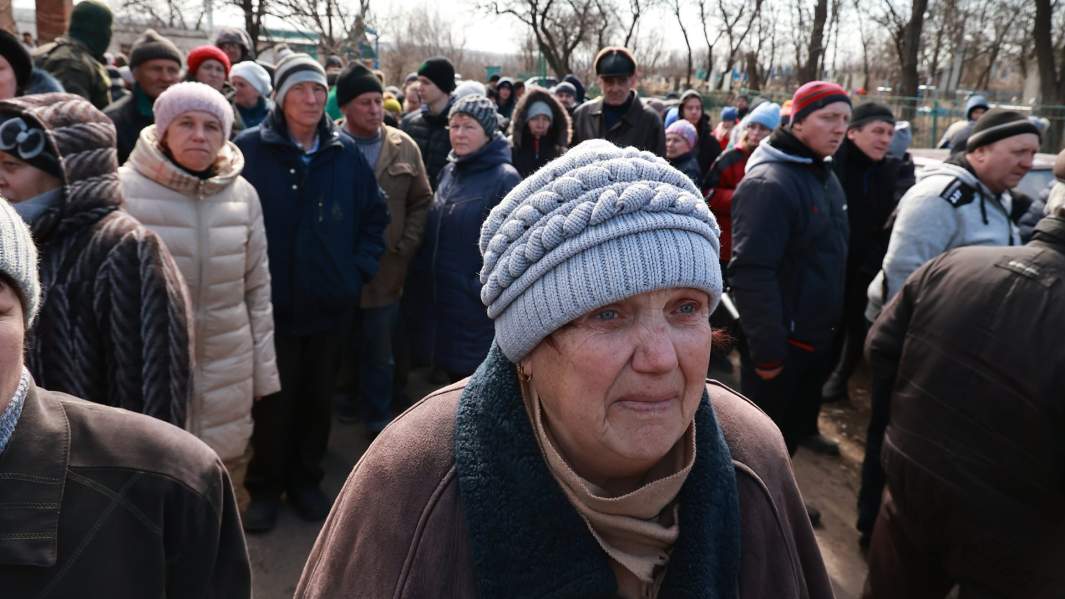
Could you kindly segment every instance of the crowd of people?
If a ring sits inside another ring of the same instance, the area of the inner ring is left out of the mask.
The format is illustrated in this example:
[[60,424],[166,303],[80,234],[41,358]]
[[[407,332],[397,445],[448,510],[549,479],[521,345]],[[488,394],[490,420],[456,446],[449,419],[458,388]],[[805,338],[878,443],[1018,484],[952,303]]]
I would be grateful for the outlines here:
[[[1048,598],[1061,588],[1065,490],[1061,359],[1052,346],[1065,294],[1065,151],[1043,198],[1014,191],[1032,165],[1046,127],[1037,120],[977,96],[944,138],[952,157],[915,173],[907,124],[882,103],[856,100],[832,81],[805,82],[784,105],[740,95],[713,118],[694,89],[665,102],[638,94],[639,64],[627,48],[604,47],[594,59],[596,99],[573,74],[549,89],[505,77],[463,82],[447,57],[428,58],[398,86],[364,64],[274,48],[275,63],[260,62],[246,32],[229,28],[187,54],[154,30],[145,31],[126,56],[109,54],[112,15],[104,3],[86,0],[74,6],[67,35],[36,49],[0,30],[0,519],[0,580],[14,596],[75,595],[90,587],[113,597],[249,597],[251,574],[244,534],[271,532],[286,504],[307,521],[326,521],[295,594],[301,597],[392,596],[658,596],[832,597],[832,590],[813,532],[820,514],[800,496],[789,461],[799,448],[838,455],[840,446],[817,429],[822,402],[843,400],[865,350],[871,366],[872,411],[858,501],[860,543],[870,552],[866,597],[942,597],[956,584],[965,592]],[[332,418],[362,422],[371,443],[335,500],[321,489]],[[409,372],[424,366],[449,385],[404,413]],[[732,369],[737,353],[742,395],[706,377]]]

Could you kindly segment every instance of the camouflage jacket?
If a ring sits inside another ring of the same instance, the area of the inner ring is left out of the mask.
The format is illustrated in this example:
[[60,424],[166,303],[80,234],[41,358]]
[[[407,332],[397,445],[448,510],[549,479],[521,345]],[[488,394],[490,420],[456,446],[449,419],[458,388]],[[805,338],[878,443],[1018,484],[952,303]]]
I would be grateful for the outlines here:
[[34,51],[34,58],[36,66],[49,72],[59,80],[67,92],[79,95],[87,99],[96,107],[102,110],[110,103],[110,81],[105,67],[93,57],[87,47],[81,42],[73,38],[61,37],[54,42],[42,46]]

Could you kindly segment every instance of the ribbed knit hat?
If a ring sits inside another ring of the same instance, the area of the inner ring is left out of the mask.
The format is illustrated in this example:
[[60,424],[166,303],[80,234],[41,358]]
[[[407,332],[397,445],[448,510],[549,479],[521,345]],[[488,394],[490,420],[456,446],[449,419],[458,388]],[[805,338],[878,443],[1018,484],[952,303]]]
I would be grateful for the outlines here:
[[195,111],[205,112],[216,117],[223,126],[224,139],[229,139],[234,118],[232,108],[223,95],[211,86],[197,82],[183,82],[171,86],[158,96],[153,106],[157,134],[160,141],[164,137],[167,129],[174,119],[186,112]]
[[339,74],[336,84],[336,95],[337,105],[342,107],[360,95],[370,92],[383,93],[383,87],[380,81],[372,71],[360,62],[352,62]]
[[864,102],[854,107],[848,128],[853,129],[859,128],[870,122],[884,122],[895,125],[895,118],[891,110],[888,106],[878,102]]
[[792,99],[792,124],[798,123],[811,113],[833,103],[844,102],[851,106],[851,101],[845,90],[836,83],[821,81],[813,81],[805,84],[796,90]]
[[738,109],[734,106],[725,106],[721,111],[719,121],[738,121]]
[[483,83],[473,80],[466,80],[456,86],[456,87],[452,94],[456,99],[474,95],[487,96],[487,88]]
[[453,66],[446,58],[440,57],[434,57],[426,60],[417,70],[417,75],[425,77],[428,79],[442,91],[446,93],[450,93],[456,88],[455,77],[455,71]]
[[695,128],[691,123],[684,119],[678,119],[669,126],[665,131],[666,135],[673,134],[677,134],[684,138],[692,149],[697,148],[698,134]]
[[237,77],[242,78],[254,88],[263,96],[268,96],[272,88],[270,74],[260,65],[253,61],[242,61],[233,66],[230,72],[230,79]]
[[132,47],[129,64],[130,68],[134,69],[146,61],[157,59],[166,59],[176,61],[180,67],[183,63],[183,57],[182,53],[173,42],[157,33],[154,29],[147,29],[141,36],[137,38]]
[[204,45],[191,50],[187,58],[188,72],[194,75],[205,60],[215,60],[222,64],[227,77],[229,76],[231,68],[230,61],[228,57],[222,50],[215,46],[211,45]]
[[274,78],[275,100],[278,107],[283,109],[285,95],[296,84],[306,82],[317,83],[328,90],[328,85],[324,68],[312,57],[304,53],[291,53],[275,65]]
[[499,127],[499,121],[497,116],[496,105],[493,101],[484,96],[471,95],[458,98],[453,104],[448,116],[449,120],[457,114],[464,114],[474,119],[481,125],[487,136],[491,137]]
[[0,273],[11,279],[16,286],[22,303],[25,328],[30,329],[39,308],[40,296],[40,286],[37,265],[37,251],[29,229],[23,220],[6,200],[0,198]]
[[621,149],[604,140],[587,140],[548,164],[517,186],[492,210],[481,230],[479,245],[483,257],[481,298],[495,324],[496,341],[509,360],[518,362],[551,333],[594,308],[651,290],[686,287],[707,291],[713,309],[722,293],[717,223],[692,181],[656,155],[631,148]]
[[971,152],[980,147],[988,145],[1009,137],[1022,134],[1033,134],[1041,139],[1041,133],[1038,127],[1026,116],[1016,111],[1000,108],[994,108],[984,113],[974,124],[966,145],[966,151]]

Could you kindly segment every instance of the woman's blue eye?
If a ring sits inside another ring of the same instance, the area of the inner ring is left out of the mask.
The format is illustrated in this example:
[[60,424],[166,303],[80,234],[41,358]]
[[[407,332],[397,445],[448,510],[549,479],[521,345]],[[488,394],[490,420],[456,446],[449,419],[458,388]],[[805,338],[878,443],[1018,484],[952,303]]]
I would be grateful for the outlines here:
[[594,318],[601,321],[612,320],[618,316],[618,311],[611,309],[603,310],[595,314]]
[[680,305],[679,311],[684,314],[693,314],[697,312],[697,307],[695,303],[690,302]]

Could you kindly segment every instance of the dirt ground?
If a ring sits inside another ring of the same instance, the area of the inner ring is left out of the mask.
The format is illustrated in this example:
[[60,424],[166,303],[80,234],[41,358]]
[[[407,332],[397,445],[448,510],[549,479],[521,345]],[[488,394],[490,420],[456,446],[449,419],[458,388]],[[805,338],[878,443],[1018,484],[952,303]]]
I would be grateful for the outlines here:
[[[821,456],[800,448],[794,462],[796,477],[805,499],[822,512],[822,525],[815,531],[837,599],[856,599],[860,594],[867,567],[857,544],[856,519],[856,500],[869,404],[865,373],[859,372],[852,378],[850,402],[827,404],[822,411],[821,420],[822,433],[841,442],[841,457]],[[319,523],[306,523],[289,510],[283,509],[278,527],[269,534],[248,536],[248,542],[253,571],[254,595],[257,599],[287,599],[292,597],[304,563],[318,533]],[[336,496],[348,473],[367,446],[361,425],[344,424],[334,421],[325,467],[327,473],[323,485],[325,493]],[[411,394],[419,397],[436,387],[427,381],[424,373],[417,373],[412,379]],[[739,386],[731,376],[718,376],[726,384]]]

